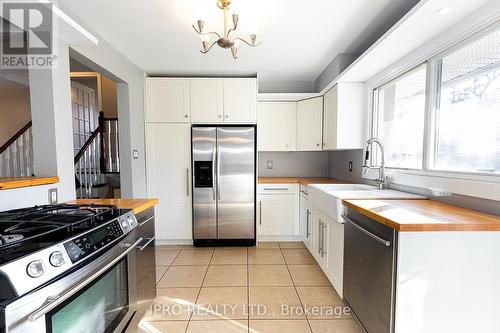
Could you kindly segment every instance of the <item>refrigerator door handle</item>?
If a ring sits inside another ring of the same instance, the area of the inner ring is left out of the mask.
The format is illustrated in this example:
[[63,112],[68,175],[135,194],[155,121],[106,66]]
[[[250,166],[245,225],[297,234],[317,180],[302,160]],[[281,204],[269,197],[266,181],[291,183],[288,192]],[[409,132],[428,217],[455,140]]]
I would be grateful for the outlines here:
[[213,199],[215,202],[216,198],[216,192],[217,194],[216,186],[215,182],[218,178],[216,174],[217,173],[216,166],[216,148],[213,149],[212,158],[212,178],[213,182],[212,187],[212,193]]
[[216,156],[216,160],[217,160],[216,164],[217,168],[216,183],[216,190],[217,200],[220,201],[220,185],[219,181],[220,175],[220,152],[217,146],[216,151],[217,149]]

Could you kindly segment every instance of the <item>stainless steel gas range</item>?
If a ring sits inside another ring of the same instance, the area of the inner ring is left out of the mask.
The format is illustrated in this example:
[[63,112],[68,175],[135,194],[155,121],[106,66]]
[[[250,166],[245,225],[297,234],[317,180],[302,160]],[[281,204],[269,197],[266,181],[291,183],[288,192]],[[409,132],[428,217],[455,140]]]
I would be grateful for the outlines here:
[[148,242],[138,235],[138,223],[132,211],[117,209],[113,206],[81,205],[64,205],[42,206],[0,213],[0,333],[51,332],[121,332],[136,310],[136,248],[145,248]]

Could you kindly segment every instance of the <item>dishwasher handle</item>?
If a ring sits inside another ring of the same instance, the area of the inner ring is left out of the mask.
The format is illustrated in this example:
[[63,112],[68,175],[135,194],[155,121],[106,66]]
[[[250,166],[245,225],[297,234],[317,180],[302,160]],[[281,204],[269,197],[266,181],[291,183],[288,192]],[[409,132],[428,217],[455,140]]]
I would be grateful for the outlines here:
[[386,240],[378,236],[363,228],[356,223],[351,219],[346,216],[347,215],[342,215],[343,218],[350,223],[357,229],[368,236],[380,243],[386,246],[386,247],[390,247],[391,245],[391,241]]

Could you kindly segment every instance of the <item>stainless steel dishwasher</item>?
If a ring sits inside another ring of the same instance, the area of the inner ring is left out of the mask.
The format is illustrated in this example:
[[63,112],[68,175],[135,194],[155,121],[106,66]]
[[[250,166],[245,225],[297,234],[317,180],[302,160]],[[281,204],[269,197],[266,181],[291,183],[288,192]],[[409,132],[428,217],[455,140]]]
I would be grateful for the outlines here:
[[346,222],[344,230],[345,235],[344,250],[344,278],[343,293],[344,299],[351,308],[356,318],[368,333],[394,333],[395,278],[397,255],[397,235],[396,231],[348,208],[344,218]]

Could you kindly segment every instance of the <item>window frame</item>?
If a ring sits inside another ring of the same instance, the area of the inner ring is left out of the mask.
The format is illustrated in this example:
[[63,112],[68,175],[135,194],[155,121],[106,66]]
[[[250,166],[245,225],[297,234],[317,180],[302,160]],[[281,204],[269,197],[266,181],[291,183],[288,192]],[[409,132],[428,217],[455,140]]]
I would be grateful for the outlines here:
[[[408,68],[395,72],[381,81],[377,82],[377,85],[371,89],[371,101],[369,108],[370,125],[368,133],[370,137],[377,137],[381,130],[378,106],[378,98],[377,90],[381,89],[397,80],[409,75],[423,66],[427,65],[425,101],[422,166],[418,169],[414,169],[397,167],[386,166],[388,175],[393,176],[399,179],[406,179],[405,175],[409,175],[408,179],[420,176],[446,179],[446,182],[467,181],[500,183],[500,172],[463,171],[435,169],[432,162],[435,156],[436,144],[437,113],[439,109],[441,84],[440,79],[441,76],[439,62],[445,57],[495,31],[500,29],[500,25],[494,23],[477,32],[470,35],[442,50],[429,56]],[[417,186],[414,181],[409,181],[411,186]],[[373,154],[372,161],[377,159],[377,154]]]
[[[426,141],[425,134],[426,129],[428,85],[429,65],[428,61],[424,61],[415,66],[388,80],[387,80],[382,84],[373,89],[372,94],[373,101],[372,104],[372,137],[380,137],[382,128],[381,115],[381,111],[379,108],[379,95],[377,91],[385,88],[395,82],[413,74],[425,66],[426,68],[426,77],[424,97],[425,99],[424,122],[424,131],[422,143],[424,146]],[[407,168],[403,167],[385,166],[389,169],[400,170],[408,170],[419,171],[424,170],[423,167],[419,168]],[[425,149],[422,149],[422,163],[424,163],[426,158]],[[377,159],[377,151],[372,158],[372,162]]]

